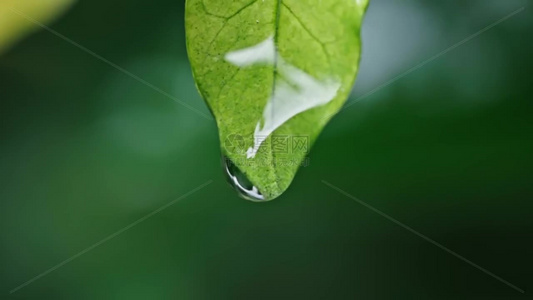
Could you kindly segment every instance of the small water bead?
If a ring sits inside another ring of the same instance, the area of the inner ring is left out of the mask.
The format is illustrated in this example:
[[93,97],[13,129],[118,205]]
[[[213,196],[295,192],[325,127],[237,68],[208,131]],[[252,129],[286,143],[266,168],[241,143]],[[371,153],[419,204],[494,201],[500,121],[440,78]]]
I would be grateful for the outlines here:
[[264,197],[257,188],[251,182],[244,173],[240,171],[238,167],[234,164],[227,158],[223,156],[223,165],[227,179],[232,187],[235,188],[239,196],[244,199],[255,202],[261,202],[266,201]]

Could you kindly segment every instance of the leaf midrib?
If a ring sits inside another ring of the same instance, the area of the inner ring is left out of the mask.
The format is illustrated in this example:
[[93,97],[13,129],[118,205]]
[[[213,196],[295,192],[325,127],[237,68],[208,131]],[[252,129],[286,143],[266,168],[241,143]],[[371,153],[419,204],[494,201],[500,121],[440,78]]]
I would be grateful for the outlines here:
[[[277,0],[275,21],[274,36],[274,46],[275,50],[274,55],[273,76],[273,80],[271,96],[273,100],[276,90],[277,77],[278,71],[278,56],[279,58],[278,42],[280,22],[282,0]],[[280,178],[276,168],[273,168],[274,181],[278,190],[281,190],[280,183]],[[275,165],[275,153],[269,151],[271,158],[271,163]],[[274,102],[272,102],[272,113],[273,115],[275,110],[274,106]],[[275,116],[271,116],[272,118]]]
[[[281,10],[282,0],[277,0],[275,20],[274,29],[274,44],[275,52],[274,50],[273,76],[272,93],[271,97],[274,97],[275,89],[277,81],[278,65],[278,59],[279,55],[278,51],[278,39],[279,35],[280,19],[280,14]],[[274,108],[273,107],[272,112],[273,113],[274,112]]]

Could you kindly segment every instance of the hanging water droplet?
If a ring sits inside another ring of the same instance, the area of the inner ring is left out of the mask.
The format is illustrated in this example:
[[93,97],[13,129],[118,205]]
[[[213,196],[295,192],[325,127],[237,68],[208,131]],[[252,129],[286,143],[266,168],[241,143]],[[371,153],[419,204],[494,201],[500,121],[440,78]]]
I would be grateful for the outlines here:
[[231,185],[231,186],[235,188],[239,196],[247,200],[255,202],[261,202],[266,201],[264,197],[257,188],[250,181],[245,174],[240,171],[238,167],[227,158],[223,156],[223,165],[227,179]]

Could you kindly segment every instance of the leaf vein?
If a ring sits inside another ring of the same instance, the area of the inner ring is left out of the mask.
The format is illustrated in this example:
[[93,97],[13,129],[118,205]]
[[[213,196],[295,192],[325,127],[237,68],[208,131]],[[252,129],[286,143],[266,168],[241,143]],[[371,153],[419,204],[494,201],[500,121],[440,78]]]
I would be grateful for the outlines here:
[[220,18],[225,20],[226,22],[230,20],[234,17],[236,16],[244,10],[252,5],[258,1],[259,0],[253,0],[245,5],[229,16],[226,16],[215,14],[209,11],[206,6],[204,0],[201,1],[201,2],[204,9],[205,13],[211,16]]
[[330,65],[331,68],[331,59],[329,53],[326,48],[326,43],[321,41],[305,24],[300,18],[286,3],[282,1],[282,5],[288,10],[301,26],[320,46],[325,55],[329,65]]
[[[273,73],[273,82],[271,96],[273,98],[276,92],[276,87],[278,72],[278,57],[280,56],[279,51],[278,42],[280,22],[281,16],[281,10],[282,0],[278,0],[276,8],[274,40],[275,52],[274,58]],[[273,174],[275,179],[274,181],[278,190],[282,189],[280,188],[280,177],[277,168],[273,168]],[[271,163],[275,163],[275,154],[270,151],[266,152],[270,153]],[[273,115],[275,110],[273,102],[271,111]]]
[[205,63],[208,58],[214,56],[209,52],[213,44],[217,39],[222,31],[224,30],[226,26],[232,18],[236,16],[249,7],[258,1],[259,0],[254,0],[250,2],[241,8],[229,17],[226,17],[210,13],[205,5],[204,0],[201,1],[204,12],[209,15],[220,18],[224,19],[223,25],[221,27],[217,32],[213,38],[209,43],[206,51],[205,56],[202,62],[202,65],[205,65]]

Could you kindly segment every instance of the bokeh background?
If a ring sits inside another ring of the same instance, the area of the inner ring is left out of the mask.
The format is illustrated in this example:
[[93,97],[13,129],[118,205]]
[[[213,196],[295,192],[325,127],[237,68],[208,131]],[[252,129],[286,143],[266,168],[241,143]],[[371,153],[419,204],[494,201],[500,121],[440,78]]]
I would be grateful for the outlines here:
[[[36,31],[0,55],[0,298],[27,299],[528,299],[533,291],[532,251],[533,229],[533,106],[532,91],[533,15],[531,1],[515,0],[421,1],[371,0],[363,31],[363,59],[351,102],[429,58],[523,7],[523,11],[369,96],[339,114],[324,131],[311,153],[309,166],[300,170],[290,190],[279,199],[262,205],[241,200],[226,183],[220,165],[219,143],[215,125],[166,97],[45,30]],[[209,112],[195,89],[185,50],[183,15],[184,1],[80,0],[58,20],[47,24],[54,30],[201,111]],[[333,184],[525,290],[524,295],[323,184],[322,179]],[[11,290],[208,181],[213,183],[11,294]]]

